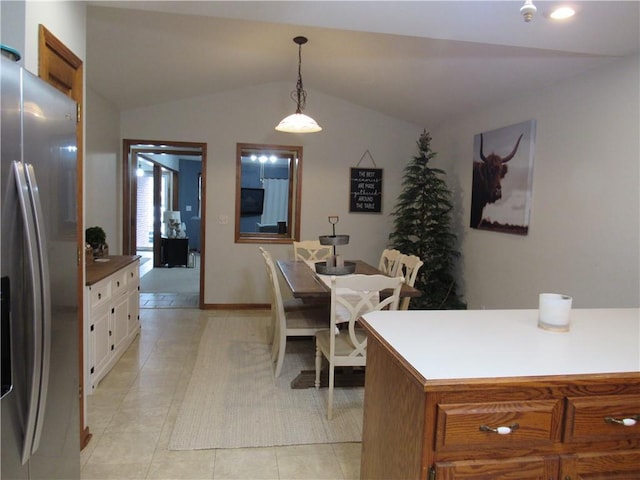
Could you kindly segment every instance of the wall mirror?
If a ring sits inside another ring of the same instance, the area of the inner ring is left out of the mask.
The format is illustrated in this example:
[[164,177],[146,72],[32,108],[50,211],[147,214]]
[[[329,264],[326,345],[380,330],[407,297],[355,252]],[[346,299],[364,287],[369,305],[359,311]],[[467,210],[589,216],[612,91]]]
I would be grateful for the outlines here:
[[237,143],[236,180],[235,239],[236,243],[289,243],[299,241],[302,155],[302,147]]

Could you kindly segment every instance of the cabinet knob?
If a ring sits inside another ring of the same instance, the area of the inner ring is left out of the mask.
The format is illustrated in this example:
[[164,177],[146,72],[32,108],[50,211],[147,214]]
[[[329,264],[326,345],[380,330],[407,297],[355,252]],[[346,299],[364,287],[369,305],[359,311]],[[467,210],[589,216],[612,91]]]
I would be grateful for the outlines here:
[[605,423],[617,424],[625,426],[634,426],[640,419],[640,415],[635,415],[630,417],[619,419],[612,417],[605,417],[604,422],[605,420]]
[[101,293],[98,293],[98,299],[101,299],[102,296]]
[[519,428],[519,423],[515,423],[509,426],[499,426],[494,428],[486,425],[482,425],[479,427],[479,431],[496,433],[502,435],[510,434],[511,433]]

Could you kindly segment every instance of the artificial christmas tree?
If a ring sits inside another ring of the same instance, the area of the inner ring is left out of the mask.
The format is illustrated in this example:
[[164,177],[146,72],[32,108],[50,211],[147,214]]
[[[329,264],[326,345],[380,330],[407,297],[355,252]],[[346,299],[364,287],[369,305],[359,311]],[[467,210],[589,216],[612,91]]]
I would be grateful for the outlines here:
[[391,215],[395,217],[394,222],[394,230],[389,237],[391,246],[408,255],[417,255],[424,263],[419,272],[414,286],[422,292],[422,296],[411,299],[410,309],[463,309],[467,306],[458,296],[456,280],[453,275],[454,261],[460,254],[455,248],[457,237],[451,230],[451,211],[453,207],[450,199],[451,194],[443,178],[445,174],[444,170],[429,167],[428,163],[437,154],[431,150],[431,136],[425,130],[418,140],[419,155],[414,157],[404,170],[403,190]]

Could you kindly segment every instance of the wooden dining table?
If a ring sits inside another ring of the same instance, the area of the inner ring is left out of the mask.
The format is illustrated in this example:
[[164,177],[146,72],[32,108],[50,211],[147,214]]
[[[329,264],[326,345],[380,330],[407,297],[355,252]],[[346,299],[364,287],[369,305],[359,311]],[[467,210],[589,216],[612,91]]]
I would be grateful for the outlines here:
[[[277,260],[277,265],[293,295],[296,298],[315,300],[324,298],[330,299],[331,293],[331,289],[305,261],[287,260]],[[378,274],[384,275],[383,272],[361,260],[349,260],[355,264],[355,274],[373,275]],[[420,297],[421,291],[403,283],[399,297]],[[381,292],[384,297],[385,291]]]
[[[331,289],[306,261],[277,260],[277,265],[294,297],[310,303],[329,303],[331,295]],[[335,371],[335,387],[343,387],[364,386],[364,368],[338,367]],[[303,370],[296,378],[291,381],[291,389],[313,388],[315,384],[315,370]],[[355,274],[364,274],[369,275],[380,274],[385,275],[380,270],[360,260],[351,260],[355,265]],[[421,291],[403,283],[400,294],[401,297],[416,297],[421,295]],[[328,371],[324,368],[321,374],[321,386],[327,387],[328,382]],[[387,293],[384,289],[379,293],[383,296],[392,294],[390,289]]]

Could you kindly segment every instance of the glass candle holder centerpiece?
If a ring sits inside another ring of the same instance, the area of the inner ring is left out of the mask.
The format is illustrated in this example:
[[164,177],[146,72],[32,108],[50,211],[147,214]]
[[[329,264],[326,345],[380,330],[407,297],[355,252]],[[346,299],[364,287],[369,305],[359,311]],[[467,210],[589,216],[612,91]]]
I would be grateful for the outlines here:
[[333,254],[323,262],[315,262],[316,273],[334,275],[343,275],[355,272],[355,262],[344,261],[344,257],[336,252],[336,245],[345,245],[349,243],[349,235],[336,235],[335,226],[339,220],[339,216],[328,216],[329,222],[332,226],[332,235],[327,235],[319,236],[319,240],[322,245],[329,245],[333,247]]

